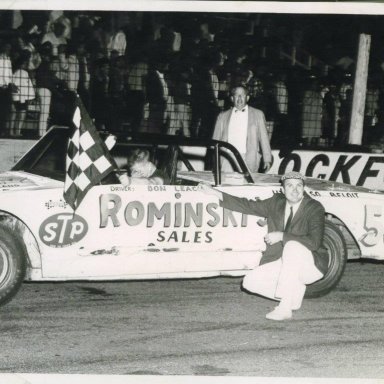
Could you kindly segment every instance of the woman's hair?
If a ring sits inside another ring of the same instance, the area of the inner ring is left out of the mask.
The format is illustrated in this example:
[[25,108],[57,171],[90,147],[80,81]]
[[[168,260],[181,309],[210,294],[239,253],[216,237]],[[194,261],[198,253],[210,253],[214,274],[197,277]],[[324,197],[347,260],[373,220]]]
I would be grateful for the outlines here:
[[127,163],[129,168],[135,163],[138,162],[148,161],[150,156],[150,152],[148,150],[142,149],[134,149],[130,155],[129,155]]

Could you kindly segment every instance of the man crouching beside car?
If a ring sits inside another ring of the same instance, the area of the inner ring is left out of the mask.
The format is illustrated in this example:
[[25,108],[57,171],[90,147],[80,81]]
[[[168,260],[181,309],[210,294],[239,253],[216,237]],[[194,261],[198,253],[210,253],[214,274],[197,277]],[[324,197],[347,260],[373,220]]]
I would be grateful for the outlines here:
[[218,197],[222,207],[235,211],[267,218],[268,232],[265,237],[266,249],[261,259],[259,266],[250,272],[244,277],[243,286],[247,291],[261,295],[280,302],[278,306],[266,315],[267,320],[284,320],[292,318],[292,311],[297,310],[301,307],[307,284],[311,284],[323,277],[327,270],[328,262],[328,253],[322,245],[323,239],[325,222],[324,209],[321,203],[313,199],[304,191],[305,183],[304,176],[296,172],[291,172],[282,176],[281,181],[283,189],[283,194],[279,193],[267,199],[255,201],[233,196],[217,190],[206,184],[200,184],[200,188],[204,192]]

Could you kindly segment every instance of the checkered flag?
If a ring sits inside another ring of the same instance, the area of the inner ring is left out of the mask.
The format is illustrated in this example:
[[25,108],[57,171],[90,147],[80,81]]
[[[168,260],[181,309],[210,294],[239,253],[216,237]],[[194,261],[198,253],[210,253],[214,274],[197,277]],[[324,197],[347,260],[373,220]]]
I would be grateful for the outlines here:
[[90,117],[80,99],[78,97],[77,102],[78,107],[75,112],[74,119],[75,129],[73,134],[68,143],[66,162],[66,177],[64,187],[64,198],[71,207],[76,210],[87,193],[92,186],[99,183],[104,177],[118,167],[110,154],[107,147],[100,137]]

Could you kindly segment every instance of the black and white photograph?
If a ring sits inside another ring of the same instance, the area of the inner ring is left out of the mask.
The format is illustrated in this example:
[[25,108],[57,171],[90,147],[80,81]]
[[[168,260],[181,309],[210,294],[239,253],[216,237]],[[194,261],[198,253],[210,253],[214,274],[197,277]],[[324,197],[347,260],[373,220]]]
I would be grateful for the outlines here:
[[223,384],[302,382],[337,383],[380,383],[384,375],[384,3],[356,2],[161,1],[41,1],[25,0],[0,3],[0,384],[100,384],[142,383]]

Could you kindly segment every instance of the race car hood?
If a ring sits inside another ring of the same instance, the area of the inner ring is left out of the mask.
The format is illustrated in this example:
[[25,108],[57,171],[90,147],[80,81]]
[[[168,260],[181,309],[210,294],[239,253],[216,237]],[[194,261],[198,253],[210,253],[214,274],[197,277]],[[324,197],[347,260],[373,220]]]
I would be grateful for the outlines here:
[[62,187],[63,183],[46,177],[34,175],[25,172],[17,171],[7,171],[9,172],[0,173],[0,192],[13,191],[37,189],[46,189],[53,188]]

